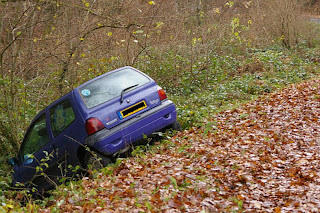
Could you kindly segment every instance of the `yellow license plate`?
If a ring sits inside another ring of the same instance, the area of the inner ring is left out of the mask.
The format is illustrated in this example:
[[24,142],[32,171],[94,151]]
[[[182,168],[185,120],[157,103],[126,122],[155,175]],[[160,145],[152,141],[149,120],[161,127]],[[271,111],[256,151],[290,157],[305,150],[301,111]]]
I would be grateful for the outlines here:
[[122,119],[125,118],[142,110],[148,107],[147,106],[147,105],[145,101],[144,100],[127,108],[119,112],[119,116],[121,120]]

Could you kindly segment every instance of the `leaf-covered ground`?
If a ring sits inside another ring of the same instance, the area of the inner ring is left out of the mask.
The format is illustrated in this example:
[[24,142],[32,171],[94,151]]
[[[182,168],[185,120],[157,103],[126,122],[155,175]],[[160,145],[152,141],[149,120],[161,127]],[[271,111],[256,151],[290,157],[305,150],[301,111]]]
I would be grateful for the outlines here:
[[320,207],[320,80],[317,79],[289,87],[279,92],[264,97],[233,110],[223,112],[212,117],[203,128],[181,132],[150,151],[131,158],[124,159],[119,167],[105,169],[94,174],[95,178],[85,178],[78,184],[71,184],[66,188],[60,188],[61,192],[57,194],[54,201],[42,211],[47,212],[55,208],[67,212],[97,211],[112,212],[235,212],[239,211],[250,212],[318,212]]

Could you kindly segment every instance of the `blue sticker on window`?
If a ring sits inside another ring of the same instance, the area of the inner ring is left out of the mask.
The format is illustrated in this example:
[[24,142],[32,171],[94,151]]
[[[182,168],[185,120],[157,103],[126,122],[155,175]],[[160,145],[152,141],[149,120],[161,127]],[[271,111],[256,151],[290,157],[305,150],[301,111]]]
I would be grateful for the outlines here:
[[81,91],[81,94],[84,96],[89,96],[91,94],[90,91],[91,90],[85,89]]

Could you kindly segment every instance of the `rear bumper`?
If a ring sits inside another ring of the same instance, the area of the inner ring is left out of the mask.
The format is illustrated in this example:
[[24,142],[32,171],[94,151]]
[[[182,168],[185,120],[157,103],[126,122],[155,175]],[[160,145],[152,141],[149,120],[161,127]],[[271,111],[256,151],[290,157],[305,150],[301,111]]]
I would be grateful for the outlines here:
[[149,135],[154,132],[158,131],[171,124],[175,122],[177,118],[176,113],[176,109],[174,104],[171,100],[167,100],[160,103],[162,104],[145,112],[109,130],[105,129],[101,130],[90,136],[85,140],[85,144],[89,145],[105,155],[111,155],[118,152],[126,147],[132,143],[143,138],[143,135]]

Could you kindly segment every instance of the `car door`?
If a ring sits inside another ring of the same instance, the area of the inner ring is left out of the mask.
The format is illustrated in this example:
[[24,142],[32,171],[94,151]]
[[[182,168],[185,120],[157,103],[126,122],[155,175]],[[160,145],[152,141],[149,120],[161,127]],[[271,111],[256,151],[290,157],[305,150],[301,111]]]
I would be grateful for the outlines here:
[[19,165],[20,169],[20,173],[23,181],[28,188],[32,188],[33,186],[37,188],[42,188],[51,186],[53,183],[50,178],[46,176],[45,171],[50,169],[57,159],[57,155],[55,152],[54,142],[52,137],[49,131],[48,126],[47,112],[43,112],[30,126],[27,132],[19,152],[19,156],[21,164]]
[[82,134],[77,134],[78,128],[76,128],[75,118],[76,116],[70,101],[68,99],[64,99],[48,108],[46,112],[42,115],[31,125],[20,150],[20,157],[21,161],[20,172],[24,181],[28,183],[29,186],[35,186],[39,189],[47,190],[57,185],[60,179],[67,176],[68,160],[74,144],[69,142],[73,137],[75,135],[80,135]]
[[[75,151],[79,145],[76,141],[79,140],[78,136],[82,134],[79,133],[80,128],[77,126],[76,119],[76,114],[69,99],[64,99],[59,102],[55,105],[49,110],[50,116],[50,127],[53,137],[55,141],[55,148],[59,158],[58,160],[57,158],[58,170],[56,173],[62,177],[66,177],[71,173],[67,170],[73,170],[72,166],[74,165],[75,157]],[[51,171],[52,175],[55,175],[54,171]]]

